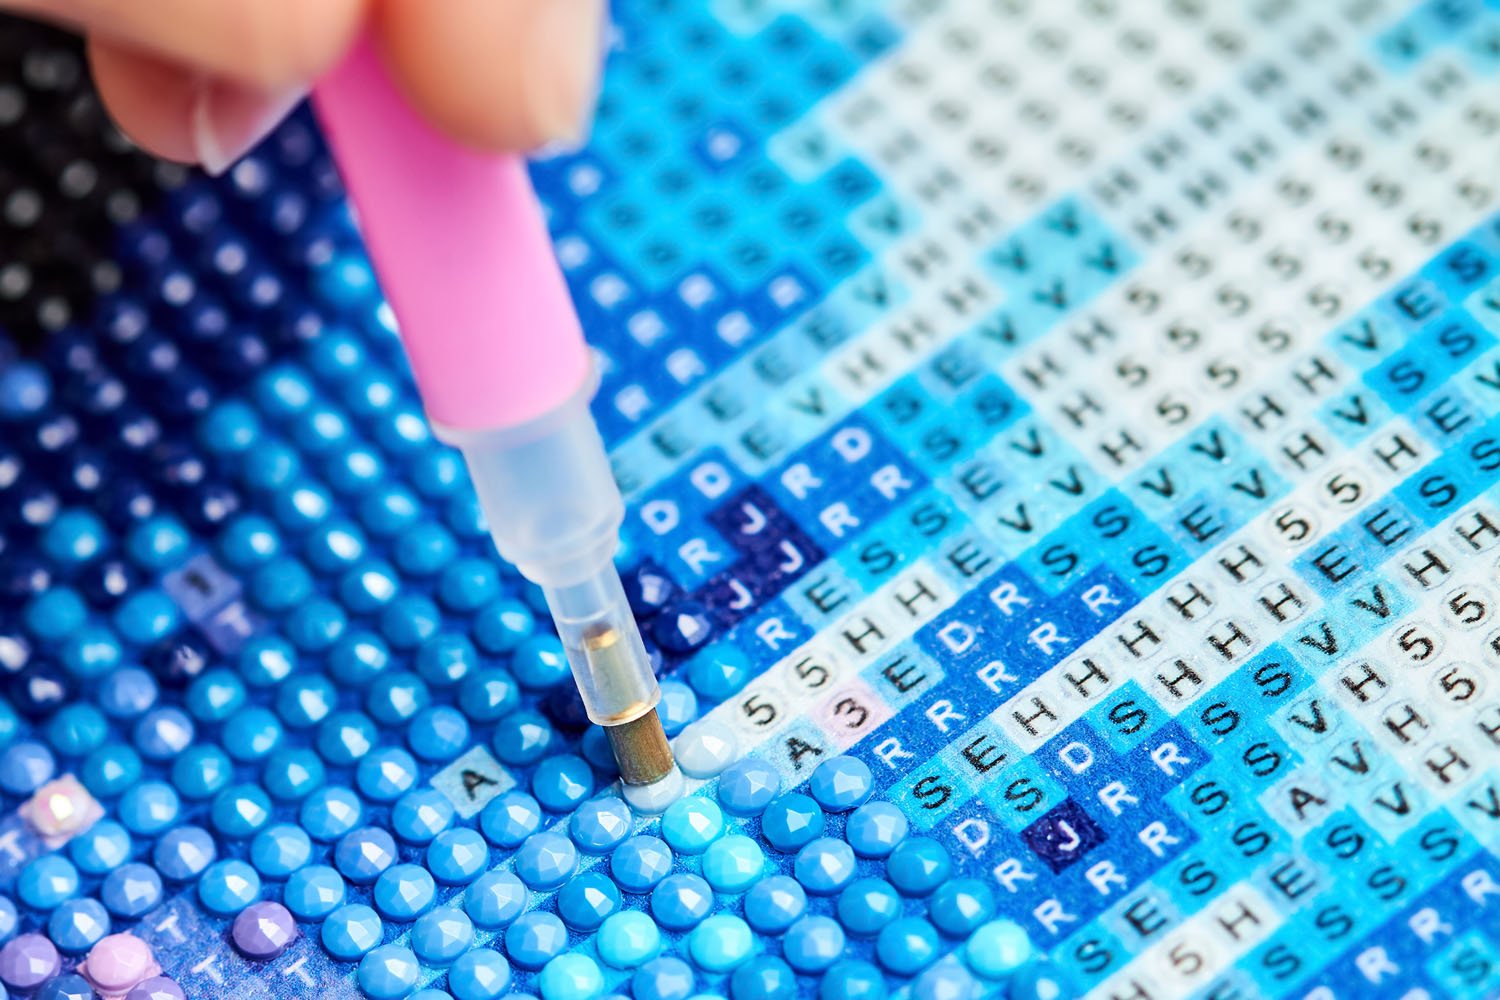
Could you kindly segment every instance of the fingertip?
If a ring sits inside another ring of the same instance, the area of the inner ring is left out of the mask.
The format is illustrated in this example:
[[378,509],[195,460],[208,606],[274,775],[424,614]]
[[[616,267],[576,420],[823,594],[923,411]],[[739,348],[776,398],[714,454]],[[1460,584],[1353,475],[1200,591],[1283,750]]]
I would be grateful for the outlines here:
[[180,65],[125,44],[92,36],[87,39],[86,49],[93,77],[102,102],[121,131],[137,145],[163,158],[184,163],[196,162],[197,156],[191,125],[196,74]]

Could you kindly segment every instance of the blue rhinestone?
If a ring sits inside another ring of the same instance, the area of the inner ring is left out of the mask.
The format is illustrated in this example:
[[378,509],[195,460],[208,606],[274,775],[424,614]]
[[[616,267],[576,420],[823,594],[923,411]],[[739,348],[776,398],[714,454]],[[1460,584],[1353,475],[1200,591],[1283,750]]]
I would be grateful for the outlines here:
[[174,708],[165,707],[152,710],[140,719],[134,730],[134,743],[142,755],[148,759],[160,761],[174,757],[193,742],[195,730],[192,720],[184,713]]
[[161,832],[177,820],[180,804],[176,791],[169,785],[155,780],[132,785],[123,795],[117,807],[117,814],[120,820],[132,833],[150,835]]
[[761,816],[762,834],[768,843],[777,850],[788,853],[796,851],[823,834],[826,823],[823,811],[813,799],[800,793],[788,793],[772,801]]
[[746,894],[744,900],[744,910],[747,921],[757,930],[765,934],[776,934],[786,929],[804,913],[807,903],[806,894],[800,883],[788,876],[774,875],[756,883]]
[[9,686],[9,703],[21,714],[33,719],[40,719],[54,712],[73,699],[73,684],[66,676],[44,665],[34,664],[13,678]]
[[952,870],[952,861],[946,850],[937,841],[930,838],[923,837],[904,840],[889,856],[886,863],[887,878],[902,894],[910,896],[921,896],[930,893],[950,877]]
[[723,973],[735,968],[749,958],[754,944],[754,935],[743,919],[728,913],[717,913],[705,919],[694,928],[688,938],[688,947],[693,960],[698,966],[712,973]]
[[366,544],[362,531],[349,520],[338,520],[318,528],[307,540],[304,551],[308,560],[316,570],[326,574],[345,571],[363,557]]
[[222,916],[233,915],[246,907],[258,897],[260,892],[260,878],[251,865],[236,859],[217,861],[206,869],[198,883],[198,897],[203,906],[212,913]]
[[406,723],[430,704],[431,697],[427,686],[414,672],[386,673],[376,679],[370,687],[366,700],[366,711],[379,723],[390,726],[398,726]]
[[611,858],[610,868],[615,881],[628,892],[647,893],[669,873],[672,865],[672,854],[665,842],[653,836],[637,835],[628,839],[615,850]]
[[661,880],[651,892],[650,901],[651,912],[661,926],[670,930],[681,931],[690,929],[707,917],[713,906],[713,891],[703,878],[689,873],[674,873]]
[[148,645],[166,637],[178,629],[181,624],[180,614],[176,606],[166,594],[158,590],[143,590],[124,601],[115,611],[111,619],[115,628],[125,639],[140,645]]
[[492,871],[482,876],[468,887],[464,894],[464,910],[477,926],[486,929],[494,929],[504,926],[517,918],[525,907],[528,897],[527,890],[518,878],[508,872]]
[[129,833],[120,824],[110,820],[100,820],[85,832],[75,837],[68,845],[69,856],[82,872],[92,875],[103,875],[115,869],[129,858],[131,851],[131,839]]
[[700,695],[715,701],[725,700],[741,690],[754,674],[753,667],[746,655],[736,647],[722,644],[707,648],[688,662],[686,674],[688,682]]
[[157,872],[149,866],[141,863],[127,863],[114,870],[104,880],[100,888],[100,898],[108,910],[115,915],[127,919],[137,918],[153,910],[161,902],[163,895],[162,882]]
[[857,758],[845,756],[840,756],[823,761],[814,770],[809,783],[811,794],[824,808],[836,812],[850,810],[862,804],[873,791],[873,777],[867,764]]
[[580,850],[589,854],[600,855],[608,853],[620,845],[629,834],[632,818],[629,809],[621,799],[613,796],[607,796],[585,802],[575,811],[569,822],[569,834]]
[[500,592],[499,575],[491,561],[470,557],[457,560],[444,571],[438,586],[439,601],[450,609],[461,612],[473,611],[498,597]]
[[388,919],[403,922],[409,922],[428,910],[433,904],[436,894],[436,888],[433,876],[427,869],[415,864],[398,864],[386,869],[375,882],[372,895],[377,911]]
[[28,907],[38,910],[50,910],[77,894],[79,887],[79,873],[73,864],[61,855],[50,854],[38,857],[26,864],[21,870],[15,884],[16,896]]
[[440,612],[430,600],[418,595],[397,596],[385,607],[380,616],[380,629],[393,648],[403,650],[414,649],[438,632],[442,623]]
[[230,787],[219,794],[212,804],[211,817],[214,828],[224,837],[230,839],[243,839],[251,836],[263,828],[270,818],[272,806],[269,796],[258,785],[246,783]]
[[286,611],[310,599],[314,593],[314,583],[311,575],[298,559],[283,555],[272,559],[252,572],[248,586],[249,594],[257,606],[269,612]]
[[515,651],[509,668],[522,688],[548,689],[571,677],[571,669],[561,642],[554,635],[541,634],[525,639]]
[[305,830],[292,824],[284,823],[269,827],[257,834],[250,847],[250,860],[261,875],[272,878],[284,878],[308,863],[312,853],[312,842]]
[[90,984],[81,976],[74,974],[66,974],[46,982],[34,996],[36,1000],[93,1000],[94,994]]
[[885,977],[877,967],[866,961],[858,959],[844,959],[829,968],[823,976],[819,991],[819,1000],[884,1000],[887,994]]
[[87,616],[87,606],[75,591],[65,586],[54,585],[31,600],[24,613],[24,622],[33,635],[40,639],[48,641],[59,641],[83,626]]
[[567,925],[576,931],[587,933],[596,929],[608,917],[620,909],[622,902],[620,890],[612,880],[598,872],[588,872],[570,880],[558,892],[556,902],[558,913]]
[[964,956],[971,968],[980,975],[992,979],[1000,979],[1013,974],[1033,959],[1035,951],[1024,929],[1011,920],[999,919],[983,924],[974,930],[964,948]]
[[138,717],[154,705],[158,696],[158,685],[150,673],[138,667],[125,667],[114,671],[100,680],[98,692],[98,703],[105,714],[120,720],[127,720]]
[[425,964],[439,966],[447,965],[466,952],[473,942],[474,931],[472,921],[463,911],[452,907],[440,907],[430,911],[417,920],[412,930],[410,938],[413,950]]
[[511,981],[511,969],[505,958],[496,951],[488,949],[475,949],[461,956],[449,970],[448,984],[455,1000],[497,1000],[507,994]]
[[537,978],[542,1000],[594,1000],[602,994],[604,989],[603,976],[595,961],[587,955],[579,953],[570,953],[558,956],[549,962]]
[[876,942],[876,957],[885,968],[898,975],[907,976],[914,975],[935,961],[940,953],[940,942],[934,927],[921,917],[906,917],[892,922],[881,931]]
[[631,991],[636,1000],[686,1000],[693,995],[694,976],[691,967],[681,959],[670,956],[664,956],[653,960],[640,967],[631,978]]
[[468,745],[470,734],[468,722],[460,711],[450,706],[443,705],[425,709],[417,714],[408,727],[407,740],[413,751],[424,760],[441,763],[453,760]]
[[361,990],[372,1000],[402,1000],[413,990],[422,971],[420,962],[410,949],[392,944],[375,948],[363,956],[358,967],[358,979]]
[[418,765],[410,753],[397,747],[382,747],[367,754],[360,761],[356,769],[356,785],[363,797],[376,802],[392,802],[415,785],[417,779]]
[[537,625],[536,618],[523,603],[507,598],[486,605],[475,616],[472,633],[480,647],[492,654],[510,653],[535,632]]
[[493,668],[472,673],[461,683],[458,699],[459,707],[468,718],[477,723],[493,722],[514,709],[519,703],[519,691],[513,677],[504,669]]
[[454,807],[445,795],[433,788],[422,788],[408,792],[399,798],[391,812],[391,824],[396,836],[405,842],[419,845],[429,843],[440,833],[451,825],[455,815]]
[[[48,935],[60,951],[70,954],[80,954],[87,951],[110,931],[110,918],[104,906],[95,899],[75,899],[63,902],[52,913],[48,920],[47,929]],[[92,993],[86,993],[85,997],[91,997]]]
[[51,751],[42,743],[28,741],[14,744],[0,754],[0,789],[13,796],[22,797],[28,796],[53,777],[56,769],[55,759]]
[[182,560],[187,551],[191,537],[180,521],[169,515],[159,514],[139,522],[127,535],[124,542],[125,551],[137,564],[148,570],[161,570],[171,567]]
[[946,882],[936,889],[928,905],[928,917],[943,933],[953,937],[968,937],[974,930],[993,916],[995,912],[994,894],[985,883],[977,879],[960,879]]
[[717,840],[706,849],[702,857],[703,877],[718,891],[728,893],[743,892],[762,877],[765,862],[764,853],[754,839],[740,834],[731,834]]
[[106,799],[119,795],[139,781],[142,770],[142,765],[139,757],[132,748],[123,744],[106,744],[87,758],[80,769],[80,779],[96,798]]
[[598,930],[596,945],[601,959],[615,968],[626,969],[635,968],[656,955],[661,947],[661,933],[655,922],[645,913],[638,911],[616,912],[605,918]]
[[543,758],[551,747],[554,740],[553,729],[544,716],[532,710],[524,710],[511,713],[500,720],[495,727],[492,743],[495,754],[502,762],[516,766],[529,765]]
[[847,841],[856,854],[862,857],[873,858],[886,857],[906,838],[910,823],[899,808],[889,802],[875,801],[865,803],[854,810],[847,821],[845,833]]
[[325,949],[336,960],[353,961],[362,957],[380,942],[383,928],[379,917],[372,908],[363,904],[354,903],[341,906],[328,916],[321,932],[321,939]]
[[490,859],[489,848],[484,839],[478,832],[470,828],[458,828],[439,833],[429,846],[426,853],[427,868],[437,880],[450,885],[466,884],[472,881],[488,867]]
[[458,683],[476,668],[478,661],[478,654],[470,640],[462,635],[451,633],[442,633],[423,643],[416,656],[416,668],[421,677],[434,687],[447,687]]
[[836,911],[840,922],[854,935],[867,937],[874,936],[890,922],[900,916],[902,907],[900,897],[888,883],[876,878],[863,878],[850,883],[839,896]]
[[677,594],[678,588],[671,578],[651,564],[643,564],[632,572],[623,574],[622,583],[631,608],[637,617],[646,619],[660,612]]
[[480,815],[480,828],[486,838],[500,848],[515,848],[539,829],[541,820],[540,806],[530,795],[519,791],[511,791],[496,797],[485,806]]
[[62,708],[47,724],[46,733],[48,740],[59,754],[69,757],[81,756],[98,748],[108,736],[109,730],[107,721],[97,709],[86,703],[76,703]]
[[274,634],[254,637],[243,646],[238,657],[238,669],[246,684],[255,687],[265,687],[280,683],[296,671],[298,663],[297,651],[288,641]]
[[451,533],[441,525],[430,521],[424,521],[403,532],[396,538],[393,553],[396,565],[404,572],[415,577],[425,577],[433,575],[452,562],[457,554],[457,544]]
[[335,869],[324,865],[310,865],[296,870],[289,876],[282,895],[284,905],[298,918],[305,921],[318,921],[324,919],[344,904],[346,889],[344,880]]
[[153,848],[152,859],[156,869],[167,879],[181,882],[199,878],[216,857],[216,845],[209,833],[200,827],[184,826],[168,831]]
[[185,703],[193,716],[202,722],[219,722],[226,719],[245,704],[247,697],[245,685],[237,675],[225,669],[212,669],[204,672],[192,681],[186,694]]
[[730,994],[733,1000],[792,1000],[797,994],[795,975],[785,962],[772,956],[762,956],[755,958],[735,970],[730,982]]
[[285,623],[285,628],[295,646],[299,649],[310,652],[320,651],[333,645],[342,635],[348,624],[347,616],[341,606],[328,599],[316,596],[302,602],[291,611]]
[[566,928],[559,917],[549,912],[534,911],[525,914],[510,924],[505,931],[504,940],[506,951],[516,965],[529,970],[538,970],[566,948],[568,937]]
[[273,713],[264,708],[250,707],[241,710],[226,721],[221,733],[221,742],[238,763],[247,763],[261,760],[273,751],[280,742],[283,732],[281,725]]
[[733,815],[746,817],[758,815],[767,807],[780,788],[780,777],[776,770],[754,756],[746,756],[729,767],[719,776],[718,797],[724,808]]
[[345,449],[333,449],[322,465],[324,476],[334,489],[351,498],[357,498],[379,483],[385,474],[385,466],[379,454],[369,447],[358,445]]
[[334,852],[334,863],[341,873],[351,882],[358,884],[367,884],[374,881],[395,862],[397,854],[396,844],[390,834],[376,827],[365,827],[348,833],[341,838]]
[[336,766],[351,766],[372,750],[378,738],[376,727],[369,717],[360,712],[344,711],[329,716],[318,728],[315,743],[319,755],[330,764]]
[[602,777],[606,776],[613,777],[619,773],[608,735],[604,727],[590,723],[579,740],[579,752]]
[[668,736],[675,736],[690,723],[696,719],[698,714],[697,698],[692,689],[681,682],[668,680],[660,683],[661,699],[657,707],[660,720]]
[[399,578],[395,570],[387,564],[376,560],[367,560],[347,570],[338,584],[338,595],[343,604],[352,611],[363,614],[372,613],[388,606],[396,597],[399,590]]
[[979,1000],[980,992],[979,985],[972,975],[961,965],[956,962],[945,962],[925,970],[913,983],[911,993],[913,1000]]
[[63,644],[59,659],[70,675],[82,679],[98,678],[108,674],[119,666],[123,653],[120,643],[109,629],[96,624],[87,624],[72,635]]
[[572,876],[577,866],[577,853],[572,843],[565,837],[548,831],[531,835],[514,854],[515,873],[531,888],[542,891],[554,889],[560,886]]
[[687,655],[706,645],[713,637],[716,630],[710,613],[704,606],[692,601],[681,601],[670,607],[664,608],[652,623],[652,636],[663,649],[678,655]]
[[811,894],[827,895],[837,892],[848,884],[853,877],[855,869],[855,859],[852,849],[844,841],[829,837],[825,837],[810,842],[799,851],[794,862],[794,875]]
[[357,515],[370,533],[380,538],[391,538],[411,528],[420,518],[421,508],[415,496],[403,488],[386,485],[375,488],[360,499],[357,508]]
[[571,811],[593,791],[593,775],[589,765],[583,758],[572,755],[550,756],[542,761],[533,774],[531,785],[532,794],[547,811],[562,813]]
[[362,810],[358,797],[349,789],[333,787],[316,790],[304,799],[299,811],[299,824],[317,841],[331,841],[339,838],[354,828],[361,820]]
[[284,748],[272,754],[267,760],[261,776],[261,782],[272,797],[281,802],[296,802],[324,784],[325,770],[322,762],[313,751],[303,748]]
[[0,943],[8,940],[16,931],[19,921],[19,915],[13,901],[7,896],[0,896]]
[[332,682],[322,674],[295,677],[283,684],[277,693],[275,705],[277,714],[286,725],[294,729],[307,729],[323,721],[333,710],[337,703],[337,691]]
[[278,529],[268,519],[255,514],[249,514],[233,519],[219,536],[219,550],[225,562],[234,568],[243,569],[258,565],[277,554],[280,549],[280,539]]
[[297,535],[319,526],[331,515],[333,498],[319,485],[310,479],[299,478],[275,491],[271,499],[272,516],[291,534]]
[[349,635],[340,640],[330,652],[328,659],[328,670],[330,675],[341,684],[357,688],[366,685],[386,669],[390,660],[390,654],[383,640],[372,633],[358,632]]

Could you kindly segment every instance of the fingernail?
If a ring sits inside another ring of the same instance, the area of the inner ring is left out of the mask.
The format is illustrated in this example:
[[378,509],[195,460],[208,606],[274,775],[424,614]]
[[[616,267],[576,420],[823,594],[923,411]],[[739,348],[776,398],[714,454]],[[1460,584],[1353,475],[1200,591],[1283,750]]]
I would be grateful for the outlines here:
[[522,49],[527,59],[526,96],[532,121],[546,138],[553,141],[578,142],[586,132],[591,122],[602,62],[601,56],[604,10],[602,0],[544,0],[535,5],[536,12],[527,29],[528,36]]
[[300,89],[270,95],[218,80],[206,79],[198,86],[192,105],[190,128],[195,151],[203,170],[212,176],[220,176],[246,152],[266,137],[304,96],[306,91]]

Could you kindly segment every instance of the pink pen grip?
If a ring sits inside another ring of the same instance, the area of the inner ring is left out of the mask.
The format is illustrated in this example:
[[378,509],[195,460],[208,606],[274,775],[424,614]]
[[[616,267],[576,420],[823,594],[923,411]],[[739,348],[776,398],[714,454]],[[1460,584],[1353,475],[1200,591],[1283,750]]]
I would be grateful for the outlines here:
[[393,309],[427,413],[435,423],[462,431],[514,426],[544,414],[577,394],[590,376],[589,352],[522,159],[516,156],[478,153],[443,137],[418,116],[394,87],[372,42],[365,36],[314,91],[313,102],[351,197],[382,288]]

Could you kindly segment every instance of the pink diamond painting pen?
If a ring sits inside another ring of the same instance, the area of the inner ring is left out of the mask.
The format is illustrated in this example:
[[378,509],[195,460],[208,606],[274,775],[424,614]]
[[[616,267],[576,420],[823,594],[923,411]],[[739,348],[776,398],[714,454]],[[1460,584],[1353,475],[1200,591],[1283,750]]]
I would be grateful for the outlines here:
[[522,159],[473,151],[443,137],[414,112],[395,88],[367,37],[314,89],[313,102],[352,201],[383,292],[392,306],[423,403],[437,437],[462,450],[499,553],[543,589],[590,720],[604,727],[626,786],[650,786],[671,777],[681,782],[656,710],[660,691],[613,562],[625,508],[588,407],[598,380]]

